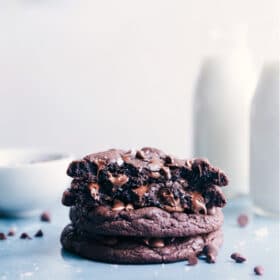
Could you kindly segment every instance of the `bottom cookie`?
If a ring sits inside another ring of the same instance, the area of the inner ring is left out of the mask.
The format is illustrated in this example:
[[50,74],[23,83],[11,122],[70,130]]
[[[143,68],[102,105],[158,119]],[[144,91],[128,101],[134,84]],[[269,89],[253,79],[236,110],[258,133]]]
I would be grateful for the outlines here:
[[[216,247],[220,247],[223,241],[223,235],[221,229],[207,234],[183,238],[175,238],[146,240],[145,238],[131,238],[127,237],[123,238],[103,237],[97,237],[93,238],[88,236],[82,232],[78,232],[71,223],[70,225],[66,226],[61,235],[61,241],[63,248],[82,257],[93,260],[118,264],[137,264],[160,263],[166,263],[180,261],[188,259],[188,257],[202,253],[203,249],[206,245],[212,245]],[[152,246],[148,243],[153,243]]]

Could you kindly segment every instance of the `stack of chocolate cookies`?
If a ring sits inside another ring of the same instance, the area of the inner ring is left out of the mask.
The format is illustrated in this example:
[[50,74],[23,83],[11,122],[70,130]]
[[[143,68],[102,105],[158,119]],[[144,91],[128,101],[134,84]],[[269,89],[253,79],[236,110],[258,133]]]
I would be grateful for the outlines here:
[[[72,162],[66,173],[73,178],[70,188],[64,192],[62,201],[64,205],[71,207],[70,212],[71,224],[67,225],[63,231],[61,237],[62,246],[67,250],[89,259],[113,263],[164,263],[185,260],[207,252],[207,248],[218,248],[222,243],[222,230],[223,216],[221,208],[225,206],[226,201],[220,187],[228,185],[228,180],[225,174],[219,169],[210,165],[206,159],[181,160],[169,155],[155,148],[144,148],[136,151],[110,150],[89,155],[80,160]],[[210,255],[210,260],[214,260]]]

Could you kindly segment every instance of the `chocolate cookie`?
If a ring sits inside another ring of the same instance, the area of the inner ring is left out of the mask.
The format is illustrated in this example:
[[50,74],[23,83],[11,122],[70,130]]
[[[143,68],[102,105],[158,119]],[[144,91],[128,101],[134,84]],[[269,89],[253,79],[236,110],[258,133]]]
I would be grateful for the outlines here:
[[170,212],[178,212],[207,214],[207,210],[216,207],[224,207],[226,200],[220,188],[228,184],[228,180],[225,174],[219,169],[210,165],[208,161],[204,159],[182,160],[166,154],[159,150],[154,148],[144,148],[134,152],[130,151],[114,150],[89,155],[81,160],[72,162],[67,170],[67,174],[74,178],[70,188],[64,192],[62,203],[65,205],[70,206],[96,207],[102,205],[109,206],[113,208],[120,203],[127,205],[131,208],[140,208],[156,206]]
[[72,161],[66,173],[73,178],[71,185],[63,194],[62,203],[70,207],[70,218],[72,223],[65,228],[61,236],[61,242],[64,248],[83,257],[95,260],[114,263],[158,263],[173,262],[187,259],[203,252],[209,262],[215,262],[216,249],[222,242],[222,235],[221,228],[223,221],[223,215],[221,209],[227,203],[221,188],[229,183],[227,177],[219,168],[213,166],[205,159],[199,159],[185,160],[176,158],[157,149],[148,147],[135,151],[126,151],[113,149],[103,152],[89,155],[80,160]]
[[212,245],[218,248],[222,243],[222,234],[221,230],[215,231],[205,235],[199,235],[194,237],[161,239],[144,239],[146,238],[138,239],[132,238],[118,239],[110,237],[97,237],[89,236],[83,232],[80,232],[70,224],[71,225],[66,226],[61,236],[61,242],[64,248],[65,249],[78,255],[93,260],[114,263],[141,264],[150,263],[165,263],[186,260],[190,256],[201,254],[205,245]]
[[223,215],[220,208],[216,208],[212,209],[211,215],[197,214],[189,214],[177,212],[170,213],[157,207],[149,207],[131,210],[114,211],[107,207],[103,206],[99,206],[87,212],[78,207],[72,207],[70,213],[70,218],[73,224],[78,228],[94,234],[122,236],[134,236],[157,237],[183,237],[203,234],[218,230],[221,226],[223,222]]

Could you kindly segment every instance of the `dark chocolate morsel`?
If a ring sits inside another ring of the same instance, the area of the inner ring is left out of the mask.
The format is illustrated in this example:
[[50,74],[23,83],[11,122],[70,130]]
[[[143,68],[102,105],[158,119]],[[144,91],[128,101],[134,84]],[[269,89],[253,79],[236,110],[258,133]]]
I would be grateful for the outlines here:
[[264,268],[261,266],[258,266],[254,267],[254,270],[255,274],[260,276],[264,274]]

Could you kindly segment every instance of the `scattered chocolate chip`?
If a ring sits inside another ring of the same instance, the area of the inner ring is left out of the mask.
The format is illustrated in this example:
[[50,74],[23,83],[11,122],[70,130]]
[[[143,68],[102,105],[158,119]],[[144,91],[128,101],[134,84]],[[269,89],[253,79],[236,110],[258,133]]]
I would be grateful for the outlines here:
[[115,199],[113,203],[113,205],[112,210],[115,211],[120,211],[126,208],[125,207],[125,206],[123,202],[117,199]]
[[255,274],[260,276],[264,274],[264,268],[261,266],[258,266],[254,267],[254,270]]
[[246,259],[246,258],[239,253],[233,253],[232,255],[231,253],[231,257],[234,261],[235,260],[236,263],[242,263],[247,260]]
[[0,240],[6,240],[7,239],[5,234],[1,232],[0,233]]
[[216,261],[216,259],[218,252],[216,247],[212,245],[206,245],[203,250],[203,252],[206,256],[206,261],[209,263],[215,263]]
[[193,254],[189,256],[188,259],[188,265],[191,266],[196,265],[198,263],[198,259],[196,255],[194,254]]
[[32,239],[28,234],[24,232],[24,234],[23,232],[20,236],[20,239],[28,239],[28,240]]
[[149,246],[156,248],[161,248],[165,246],[164,240],[159,238],[151,238],[149,241]]
[[10,236],[14,236],[16,233],[14,229],[12,227],[8,232],[8,234],[6,235]]
[[246,214],[242,214],[238,216],[237,220],[238,224],[240,227],[244,227],[248,224],[249,220],[248,216]]
[[40,230],[38,230],[34,236],[35,237],[43,237],[43,232],[40,228]]
[[44,222],[50,222],[51,220],[50,213],[48,212],[43,212],[40,217],[40,220]]

